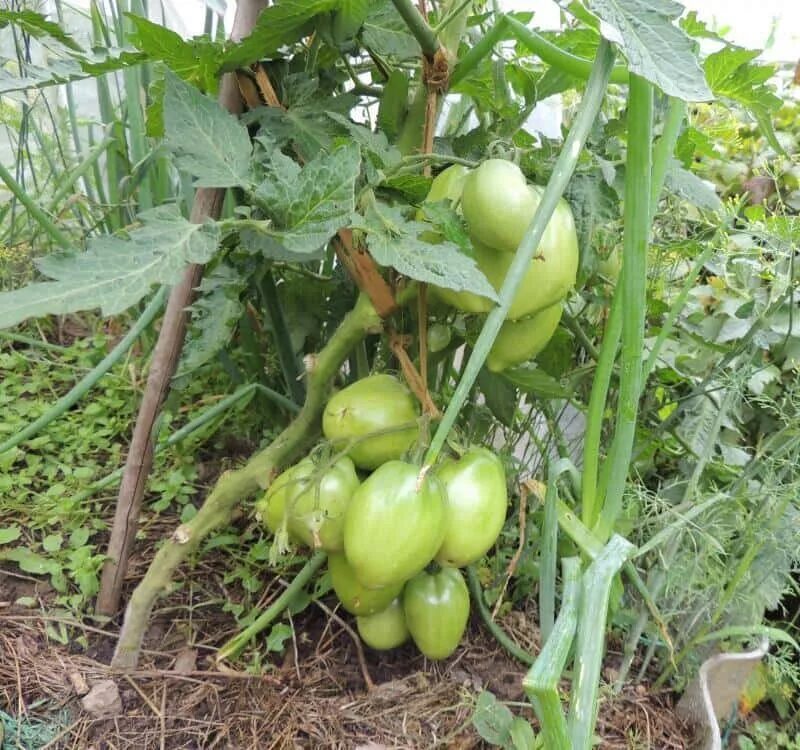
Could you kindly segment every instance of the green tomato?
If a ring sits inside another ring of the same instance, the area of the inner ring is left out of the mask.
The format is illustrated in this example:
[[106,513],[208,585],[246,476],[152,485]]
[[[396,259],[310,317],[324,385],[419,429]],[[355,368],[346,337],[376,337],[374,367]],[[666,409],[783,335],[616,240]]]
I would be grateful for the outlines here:
[[317,468],[311,458],[306,458],[277,477],[266,494],[267,505],[266,518],[267,524],[274,534],[280,526],[285,515],[290,537],[313,548],[319,548],[331,552],[340,551],[343,547],[343,530],[346,509],[359,484],[353,463],[348,457],[342,457],[319,477]]
[[441,545],[444,534],[444,488],[435,476],[427,476],[419,481],[419,467],[400,461],[389,461],[381,466],[367,478],[353,496],[345,517],[344,540],[345,554],[359,582],[367,588],[378,588],[401,583],[420,571],[433,559]]
[[462,567],[470,564],[481,558],[495,542],[504,524],[508,502],[505,473],[502,462],[495,453],[485,448],[476,447],[469,449],[459,461],[448,460],[435,473],[445,487],[445,534],[443,542],[435,559],[444,566]]
[[538,197],[528,189],[526,178],[517,165],[503,159],[490,159],[485,161],[468,175],[464,183],[462,198],[462,211],[472,238],[483,244],[501,251],[511,253],[515,252],[538,206]]
[[563,312],[563,302],[559,302],[536,313],[533,316],[516,321],[505,321],[502,326],[487,357],[486,364],[489,370],[499,372],[513,366],[532,359],[544,349],[556,331]]
[[407,583],[403,593],[403,606],[407,626],[413,640],[421,652],[430,659],[444,659],[451,655],[458,645],[465,631],[469,615],[470,603],[468,590],[462,574],[455,568],[442,568],[435,573],[422,572]]
[[346,559],[345,554],[331,554],[328,559],[328,567],[331,577],[332,586],[344,609],[355,615],[372,615],[385,609],[400,593],[403,586],[403,582],[379,589],[368,589],[359,583],[352,568]]
[[[358,468],[369,470],[375,469],[387,461],[401,458],[417,441],[419,432],[416,403],[410,391],[398,380],[390,375],[380,374],[361,379],[333,395],[324,410],[322,424],[325,437],[341,446],[351,439],[362,438],[350,449],[348,454]],[[371,433],[383,431],[383,433],[365,437]],[[410,425],[403,429],[397,429],[404,425]]]
[[451,338],[451,331],[448,325],[441,323],[435,323],[429,326],[427,333],[427,347],[429,352],[436,353],[446,348],[450,342]]
[[376,650],[388,650],[402,645],[410,637],[402,605],[399,599],[395,598],[387,608],[374,614],[356,617],[358,633],[365,644]]

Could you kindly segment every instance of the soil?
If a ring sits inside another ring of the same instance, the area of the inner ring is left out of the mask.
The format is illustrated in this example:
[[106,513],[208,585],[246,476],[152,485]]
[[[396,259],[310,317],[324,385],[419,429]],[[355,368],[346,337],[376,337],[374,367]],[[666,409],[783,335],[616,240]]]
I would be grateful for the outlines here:
[[[294,633],[284,653],[250,673],[240,661],[235,669],[213,664],[214,651],[237,631],[232,617],[222,611],[223,599],[240,596],[224,584],[225,558],[212,556],[197,563],[154,614],[138,670],[122,675],[108,668],[118,629],[112,622],[102,628],[88,620],[79,625],[47,605],[53,593],[40,582],[0,571],[0,714],[7,738],[3,748],[72,748],[82,750],[341,748],[364,750],[438,748],[457,750],[487,747],[470,722],[478,693],[488,689],[522,716],[537,724],[520,688],[525,667],[505,654],[475,619],[458,651],[446,662],[430,663],[410,645],[385,654],[361,649],[350,626],[352,619],[328,599],[293,618]],[[686,749],[688,732],[672,711],[672,695],[638,686],[615,695],[603,690],[597,731],[602,749]],[[81,693],[108,678],[114,682],[121,698],[122,714],[109,718],[95,717],[82,708]],[[535,612],[514,611],[503,620],[504,626],[525,649],[537,652]],[[150,544],[133,561],[128,593],[147,567]],[[11,605],[21,595],[36,597],[42,606],[39,612]],[[265,588],[265,602],[274,596],[286,582],[274,579]],[[147,529],[155,537],[169,525],[164,517]],[[611,653],[606,667],[609,677],[619,659]]]

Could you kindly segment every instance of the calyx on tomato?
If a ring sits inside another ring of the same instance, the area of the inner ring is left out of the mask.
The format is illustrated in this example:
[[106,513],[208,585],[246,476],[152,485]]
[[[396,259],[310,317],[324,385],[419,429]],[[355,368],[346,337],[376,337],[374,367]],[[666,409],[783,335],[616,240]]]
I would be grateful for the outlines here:
[[328,567],[331,577],[332,586],[344,609],[352,614],[364,616],[374,614],[383,610],[401,593],[403,582],[393,585],[378,589],[369,589],[365,587],[358,581],[352,568],[347,561],[344,554],[331,554],[328,558]]
[[361,469],[375,469],[387,461],[401,458],[416,441],[419,433],[416,403],[410,391],[397,379],[387,374],[380,374],[367,377],[357,381],[332,396],[324,410],[322,423],[324,436],[342,448],[350,439],[358,439],[348,453],[353,462]]
[[385,609],[370,615],[357,617],[357,628],[360,636],[366,645],[377,650],[387,650],[400,646],[408,639],[409,633],[402,605],[399,599],[395,598]]
[[433,559],[441,545],[444,534],[444,489],[436,477],[428,475],[420,479],[418,466],[399,461],[389,461],[381,466],[368,477],[353,495],[345,517],[344,538],[345,555],[359,582],[365,587],[375,588],[393,585],[403,582],[420,571]]
[[532,359],[544,349],[556,331],[563,312],[563,302],[559,301],[527,318],[515,321],[508,320],[504,322],[487,357],[486,364],[489,370],[499,372],[513,366]]
[[422,572],[407,583],[403,593],[403,606],[407,625],[415,644],[426,657],[437,660],[446,658],[454,652],[466,629],[470,606],[468,590],[462,574],[455,568],[441,568],[437,573]]
[[320,470],[308,456],[278,476],[273,482],[265,496],[266,506],[265,521],[272,532],[277,532],[285,516],[290,537],[313,548],[319,548],[331,552],[340,551],[343,547],[343,534],[345,511],[353,494],[360,484],[352,461],[346,457],[340,458],[320,475]]
[[445,488],[445,533],[443,542],[435,559],[444,566],[461,567],[471,564],[482,557],[496,541],[505,521],[508,502],[505,473],[502,461],[491,451],[485,448],[473,447],[466,452],[460,460],[447,460],[435,472]]

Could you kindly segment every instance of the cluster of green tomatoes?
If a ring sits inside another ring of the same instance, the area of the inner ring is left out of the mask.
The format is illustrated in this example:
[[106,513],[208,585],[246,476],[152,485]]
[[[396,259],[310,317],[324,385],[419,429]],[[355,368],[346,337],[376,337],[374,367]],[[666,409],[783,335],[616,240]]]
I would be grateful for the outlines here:
[[[433,182],[425,202],[446,201],[459,207],[470,236],[473,259],[495,289],[500,290],[518,247],[540,203],[542,192],[540,187],[528,184],[522,171],[513,162],[491,158],[472,170],[456,164],[440,173]],[[513,299],[504,323],[485,362],[491,371],[501,371],[534,358],[544,348],[555,332],[561,319],[565,298],[575,283],[579,260],[578,240],[572,210],[562,198],[547,226],[541,241]],[[434,292],[441,301],[463,312],[477,314],[487,314],[495,304],[489,299],[470,292],[460,292],[435,287]]]
[[417,403],[407,387],[390,374],[377,374],[357,381],[331,396],[323,415],[323,433],[332,446],[344,446],[338,455],[317,463],[310,455],[277,477],[257,506],[258,514],[273,533],[287,532],[293,542],[327,552],[332,586],[344,609],[356,616],[359,635],[368,646],[382,650],[399,646],[411,638],[424,655],[432,659],[445,659],[456,649],[466,628],[470,607],[468,589],[459,568],[479,560],[496,541],[506,518],[508,499],[503,463],[493,452],[481,447],[468,448],[460,457],[448,457],[426,472],[402,458],[419,442]]

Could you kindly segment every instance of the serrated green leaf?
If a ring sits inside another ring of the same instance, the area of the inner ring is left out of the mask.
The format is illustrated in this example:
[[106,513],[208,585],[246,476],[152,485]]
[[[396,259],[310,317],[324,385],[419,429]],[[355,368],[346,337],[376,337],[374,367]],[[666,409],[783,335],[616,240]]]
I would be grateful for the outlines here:
[[294,42],[300,39],[308,22],[316,15],[333,10],[337,5],[339,0],[281,0],[281,2],[271,5],[260,12],[257,23],[251,34],[240,42],[229,46],[220,60],[222,71],[229,71],[244,67],[258,60],[271,58],[283,46]]
[[168,70],[165,76],[164,112],[165,145],[174,153],[177,167],[195,177],[194,185],[198,187],[225,187],[246,186],[250,180],[250,168],[252,149],[246,128],[217,102],[204,95],[195,87],[184,82]]
[[73,51],[83,52],[82,48],[58,23],[48,20],[46,16],[31,10],[14,11],[10,10],[0,10],[0,30],[11,24],[17,27],[34,38],[41,39],[47,37],[51,37]]
[[399,150],[388,142],[386,135],[382,132],[374,132],[368,128],[353,122],[347,116],[330,111],[327,115],[348,132],[354,141],[360,145],[361,149],[372,157],[372,163],[378,168],[385,168],[397,166],[401,160],[402,156]]
[[385,179],[381,186],[398,192],[404,196],[409,202],[417,204],[422,202],[429,192],[432,182],[431,178],[418,174],[395,174]]
[[355,228],[366,232],[368,248],[379,265],[392,267],[409,278],[458,291],[470,291],[497,301],[497,294],[473,259],[461,252],[457,246],[451,243],[431,244],[418,238],[430,228],[422,222],[409,221],[404,218],[400,208],[373,201],[363,217],[355,215],[353,219]]
[[403,60],[419,57],[422,51],[416,39],[409,33],[407,26],[394,5],[390,0],[381,0],[372,9],[365,20],[362,31],[362,40],[365,46],[382,55]]
[[538,368],[523,365],[502,371],[501,376],[525,393],[548,399],[569,397],[569,393],[557,380]]
[[355,204],[355,183],[360,173],[361,163],[360,150],[356,144],[350,143],[329,154],[323,154],[306,164],[301,170],[295,162],[276,151],[272,153],[267,177],[257,187],[254,196],[258,204],[272,220],[272,226],[265,231],[292,253],[307,254],[317,252],[338,230],[347,225]]
[[426,202],[422,204],[421,209],[425,217],[446,240],[458,246],[461,250],[471,256],[472,244],[464,220],[453,208],[449,200],[430,203]]
[[331,151],[334,137],[343,131],[328,116],[328,112],[347,114],[357,102],[356,96],[346,94],[333,97],[319,92],[319,80],[304,74],[291,74],[282,80],[281,100],[286,108],[260,107],[247,114],[242,120],[246,123],[258,122],[260,126],[259,134],[269,139],[270,144],[282,148],[289,145],[302,160],[309,161],[324,151]]
[[240,295],[245,286],[244,279],[228,265],[220,265],[202,279],[199,289],[199,295],[191,307],[191,325],[186,344],[183,348],[176,378],[185,376],[208,362],[220,351],[226,347],[232,336],[234,329],[244,310]]
[[716,193],[713,187],[688,170],[684,169],[677,159],[672,159],[668,165],[665,177],[665,183],[668,190],[678,195],[697,207],[717,212],[722,206],[722,202]]
[[151,60],[164,62],[169,68],[181,78],[210,93],[216,92],[218,80],[219,58],[223,49],[223,45],[203,38],[185,40],[176,32],[133,13],[126,13],[127,18],[131,21],[135,29],[132,39],[133,44],[140,50],[148,55]]
[[753,62],[760,52],[728,46],[708,56],[704,63],[707,80],[715,96],[737,102],[752,113],[773,148],[779,153],[785,153],[776,137],[770,115],[780,108],[782,102],[767,83],[774,74],[774,67],[770,65],[760,65]]
[[671,0],[586,0],[586,6],[601,19],[601,33],[621,46],[627,57],[630,70],[654,84],[667,94],[689,101],[707,101],[713,97],[694,52],[692,40],[672,22],[683,12],[683,6]]
[[100,307],[105,315],[118,314],[143,298],[155,284],[175,284],[189,263],[205,263],[214,255],[218,242],[218,228],[214,224],[202,225],[190,223],[181,216],[176,207],[166,205],[139,215],[142,224],[128,233],[128,239],[117,236],[105,236],[91,240],[87,251],[80,254],[53,255],[42,258],[38,264],[42,273],[54,280],[32,284],[21,289],[0,294],[0,328],[12,326],[28,318],[52,314],[62,314]]

